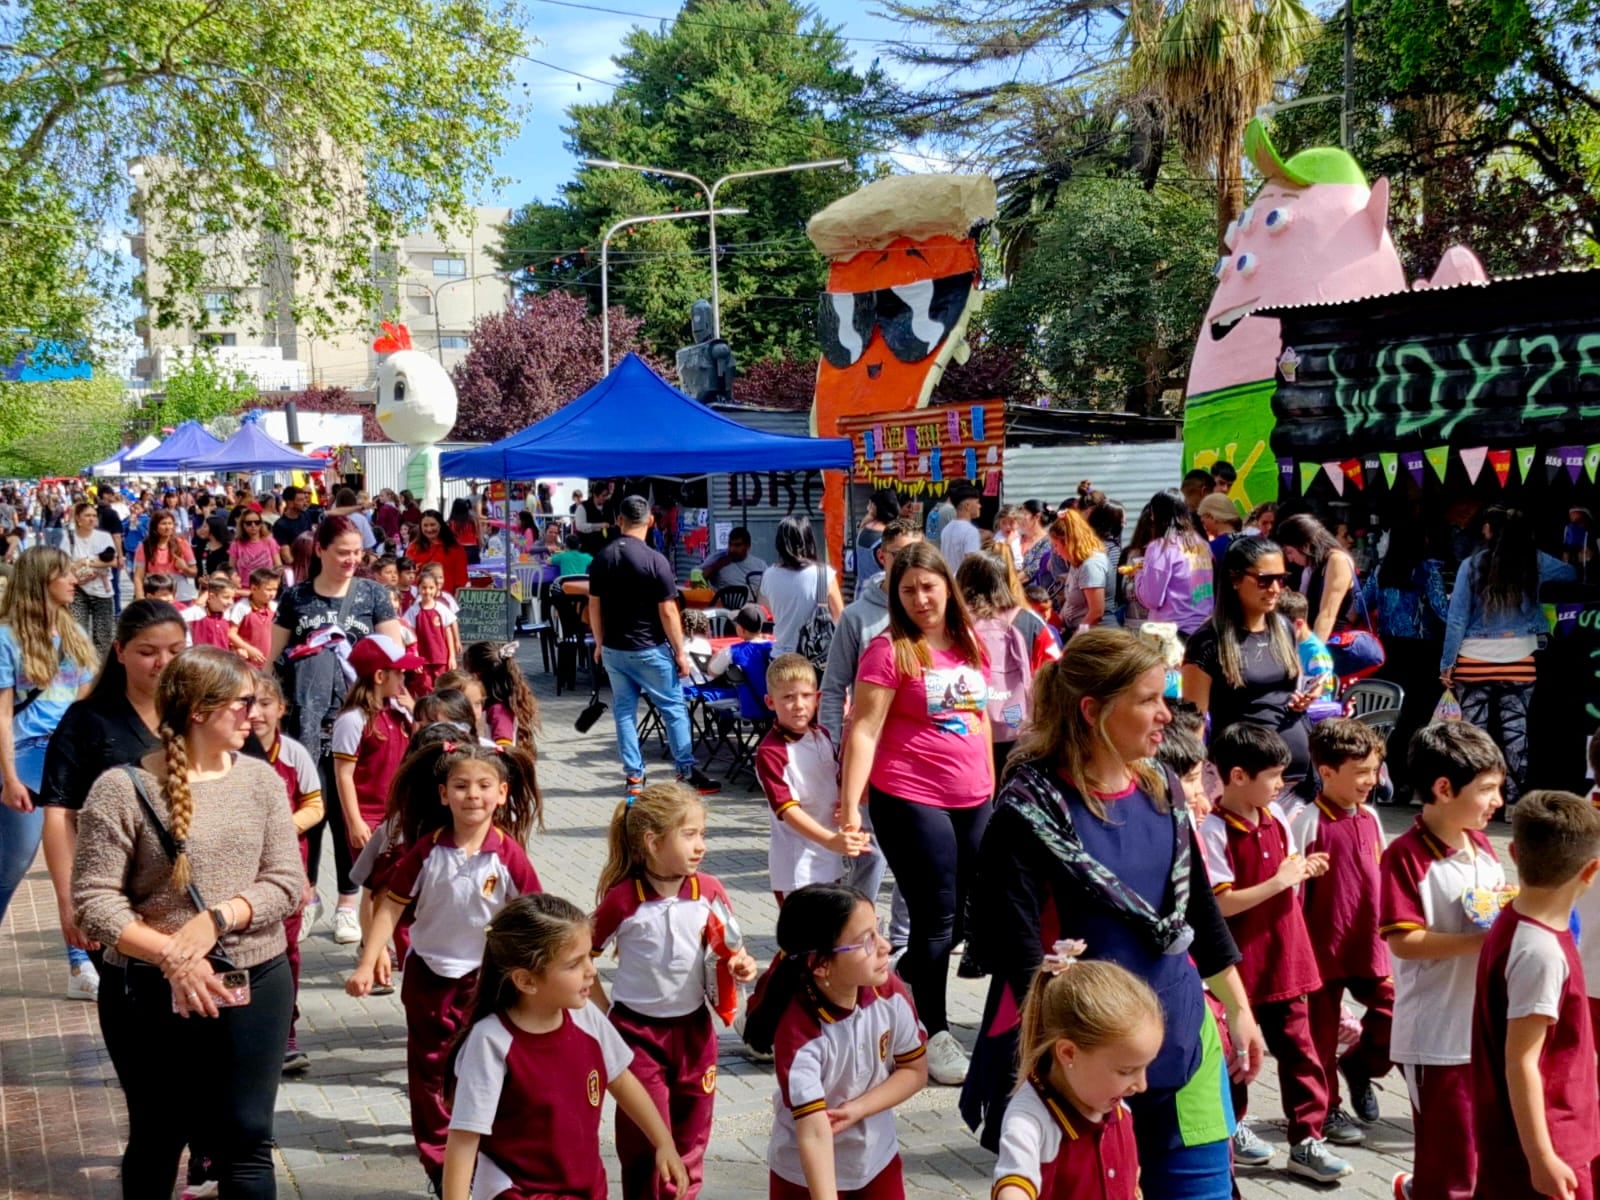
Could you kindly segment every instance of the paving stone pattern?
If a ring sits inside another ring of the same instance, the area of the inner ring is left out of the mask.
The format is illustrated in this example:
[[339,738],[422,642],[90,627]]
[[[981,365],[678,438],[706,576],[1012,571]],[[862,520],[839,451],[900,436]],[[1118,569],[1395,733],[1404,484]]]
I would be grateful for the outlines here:
[[[0,934],[0,1197],[117,1197],[117,1167],[125,1124],[123,1103],[101,1043],[93,1005],[62,999],[67,972],[53,899],[41,857],[20,889]],[[280,1196],[310,1200],[427,1195],[411,1149],[404,1083],[404,1015],[397,995],[356,1000],[344,995],[341,982],[354,963],[355,947],[335,945],[325,921],[303,943],[300,1044],[313,1057],[311,1070],[279,1089],[277,1124]],[[549,827],[529,848],[544,887],[586,906],[592,903],[620,778],[609,716],[587,735],[576,735],[571,724],[587,698],[587,688],[558,698],[524,645],[523,662],[541,695],[544,721],[539,768]],[[774,1085],[772,1069],[745,1060],[732,1033],[722,1034],[716,1121],[706,1169],[705,1200],[732,1200],[766,1193],[766,1144]],[[993,1162],[956,1114],[957,1090],[932,1086],[896,1110],[910,1198],[987,1197]],[[710,801],[708,869],[725,881],[757,958],[771,957],[776,910],[766,874],[767,808],[747,779]],[[1358,1171],[1337,1189],[1346,1196],[1388,1198],[1392,1174],[1410,1164],[1410,1112],[1397,1074],[1379,1084],[1383,1120],[1369,1131],[1367,1146],[1344,1151]],[[1335,1191],[1270,1168],[1243,1172],[1239,1190],[1248,1199]],[[970,1047],[981,1012],[985,985],[952,976],[950,1012],[957,1036]],[[1271,1062],[1251,1096],[1258,1132],[1287,1154]],[[1383,812],[1391,837],[1410,823],[1409,810]],[[653,773],[670,776],[670,764],[652,748],[647,758]],[[325,909],[332,910],[331,862],[323,880]],[[1504,825],[1493,832],[1503,851]],[[611,1160],[613,1195],[620,1194]]]

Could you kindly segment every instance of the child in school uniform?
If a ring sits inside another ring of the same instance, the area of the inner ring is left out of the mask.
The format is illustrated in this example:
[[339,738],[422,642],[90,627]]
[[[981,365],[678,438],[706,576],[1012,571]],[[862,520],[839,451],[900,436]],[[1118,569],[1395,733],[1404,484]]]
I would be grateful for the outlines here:
[[413,1132],[422,1166],[435,1187],[441,1187],[449,1120],[446,1092],[450,1051],[467,1025],[484,950],[484,929],[512,899],[541,890],[522,845],[542,815],[531,758],[524,753],[489,748],[464,740],[431,742],[409,757],[396,778],[404,852],[388,875],[386,894],[378,901],[361,959],[345,988],[353,996],[364,996],[391,978],[387,947],[403,915],[411,915],[411,936],[401,993],[407,1024],[407,1075]]
[[[251,728],[265,753],[267,762],[284,782],[296,831],[303,868],[309,864],[308,831],[324,820],[325,808],[317,765],[307,749],[297,741],[281,733],[281,723],[287,706],[280,686],[274,675],[262,672],[255,677],[254,686],[257,702],[251,713]],[[316,893],[307,883],[301,904],[285,922],[286,950],[296,1002],[292,1013],[283,1069],[286,1074],[304,1072],[310,1065],[309,1056],[297,1046],[296,1025],[299,1014],[297,1001],[301,964],[299,943],[305,905]]]
[[[617,964],[609,1000],[598,981],[594,997],[635,1052],[634,1071],[658,1110],[671,1126],[673,1141],[688,1171],[688,1186],[674,1200],[694,1200],[700,1191],[705,1152],[711,1129],[717,1070],[717,1039],[706,997],[704,960],[708,927],[713,918],[731,923],[731,904],[720,880],[698,870],[705,853],[706,810],[698,795],[683,783],[652,784],[617,806],[610,826],[608,858],[598,888],[599,906],[593,918],[595,954],[616,942]],[[637,1123],[619,1111],[616,1134],[625,1200],[664,1200],[650,1140]],[[755,961],[741,948],[728,963],[736,978],[750,981],[757,973]]]
[[774,723],[757,748],[755,759],[757,777],[770,806],[769,880],[780,906],[787,894],[808,884],[837,882],[844,875],[844,856],[854,857],[870,848],[870,834],[837,829],[838,780],[833,741],[815,721],[820,694],[813,665],[801,654],[784,654],[773,660],[767,670],[765,703],[775,714]]
[[404,622],[415,634],[415,652],[427,664],[413,675],[415,694],[422,695],[432,690],[438,674],[456,669],[460,653],[460,641],[457,618],[454,611],[440,603],[442,592],[439,579],[429,572],[419,579],[417,601],[404,612]]
[[161,573],[153,573],[145,575],[144,586],[145,598],[171,604],[182,613],[188,606],[187,602],[177,600],[175,593],[175,582],[172,576]]
[[226,574],[216,573],[207,578],[203,586],[203,595],[200,602],[180,611],[188,631],[191,646],[209,645],[232,651],[232,628],[227,615],[235,596],[235,588]]
[[[1582,894],[1576,906],[1580,927],[1579,950],[1584,969],[1590,1012],[1596,1035],[1597,1046],[1600,1046],[1600,889],[1589,889]],[[1600,731],[1591,737],[1588,747],[1590,777],[1595,783],[1589,794],[1589,803],[1600,811]]]
[[276,601],[282,578],[282,569],[274,567],[259,567],[251,572],[248,595],[232,605],[227,614],[230,630],[230,645],[252,665],[258,668],[266,666],[270,660],[273,621],[276,613]]
[[1600,1153],[1600,1082],[1582,964],[1568,923],[1575,903],[1600,874],[1600,813],[1586,799],[1566,792],[1534,791],[1520,797],[1512,816],[1512,850],[1521,889],[1494,922],[1480,952],[1472,1030],[1472,1057],[1475,1141],[1486,1150],[1479,1157],[1475,1196],[1484,1200],[1542,1196],[1594,1200],[1594,1169]]
[[655,1174],[679,1196],[688,1194],[688,1175],[665,1122],[631,1068],[635,1053],[590,999],[596,978],[588,916],[571,902],[546,893],[519,897],[506,905],[487,927],[479,985],[468,1031],[453,1056],[454,1095],[443,1169],[442,1200],[490,1197],[558,1196],[578,1200],[605,1200],[608,1185],[599,1136],[603,1095],[609,1091],[621,1111],[640,1127],[653,1149]]
[[1412,737],[1407,756],[1409,783],[1423,806],[1413,826],[1390,844],[1381,861],[1380,927],[1394,962],[1394,1015],[1390,1053],[1405,1077],[1413,1112],[1413,1171],[1394,1177],[1394,1200],[1471,1200],[1476,1186],[1478,1156],[1473,1127],[1472,1021],[1479,953],[1505,897],[1505,874],[1484,830],[1503,802],[1504,758],[1487,733],[1465,721],[1429,723]]
[[[1303,910],[1323,986],[1310,997],[1310,1022],[1327,1083],[1329,1114],[1324,1125],[1324,1138],[1337,1145],[1356,1145],[1365,1139],[1364,1124],[1378,1120],[1379,1112],[1371,1082],[1388,1072],[1394,994],[1389,953],[1379,931],[1379,864],[1386,842],[1380,821],[1366,802],[1378,781],[1384,746],[1381,734],[1353,719],[1335,718],[1317,724],[1309,735],[1311,758],[1320,783],[1319,795],[1289,819],[1294,840],[1302,855],[1327,854],[1328,871],[1300,885]],[[1365,1008],[1360,1042],[1341,1058],[1337,1051],[1343,996],[1347,993]],[[1349,1087],[1354,1117],[1341,1106],[1340,1073]]]
[[1004,1114],[991,1194],[994,1200],[1140,1200],[1139,1169],[1132,1114],[1122,1101],[1146,1089],[1145,1069],[1161,1049],[1164,1031],[1163,1012],[1155,993],[1144,981],[1113,962],[1081,959],[1086,945],[1080,941],[1057,941],[1034,978],[1019,1020],[1019,1081]]
[[[1220,806],[1201,823],[1199,834],[1212,888],[1241,955],[1238,971],[1266,1043],[1276,1062],[1290,1146],[1288,1171],[1321,1183],[1334,1182],[1353,1173],[1350,1163],[1328,1151],[1323,1136],[1329,1105],[1323,1067],[1311,1029],[1308,997],[1322,987],[1316,960],[1295,888],[1326,873],[1330,865],[1327,853],[1299,854],[1277,800],[1292,755],[1282,737],[1265,727],[1239,721],[1214,738],[1209,752],[1224,782]],[[1234,1137],[1234,1158],[1237,1165],[1264,1165],[1274,1152],[1243,1120],[1249,1101],[1246,1085],[1234,1083],[1233,1098],[1239,1121]]]
[[927,1085],[926,1035],[904,983],[889,970],[890,943],[880,934],[875,906],[863,893],[839,883],[817,883],[794,890],[780,911],[777,928],[778,955],[762,980],[747,1016],[746,1037],[760,1051],[774,1053],[778,1085],[768,1151],[769,1200],[899,1200],[905,1193],[893,1109]]
[[535,734],[539,723],[538,704],[516,661],[517,646],[515,642],[476,642],[468,646],[462,656],[462,667],[480,681],[485,694],[484,717],[488,735],[499,745],[518,745],[533,751]]

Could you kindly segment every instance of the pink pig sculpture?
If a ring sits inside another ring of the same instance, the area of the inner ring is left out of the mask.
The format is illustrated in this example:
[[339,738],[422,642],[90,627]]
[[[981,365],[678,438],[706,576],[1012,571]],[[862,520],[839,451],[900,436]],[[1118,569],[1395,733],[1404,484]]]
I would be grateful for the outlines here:
[[[1281,345],[1279,320],[1252,314],[1266,307],[1345,300],[1406,290],[1405,274],[1387,228],[1389,185],[1382,177],[1370,186],[1355,159],[1340,148],[1310,148],[1283,161],[1258,118],[1247,127],[1244,150],[1266,182],[1224,236],[1228,252],[1216,265],[1218,285],[1205,316],[1188,375],[1184,428],[1185,464],[1206,469],[1219,460],[1231,461],[1239,476],[1229,495],[1246,511],[1277,496],[1278,468],[1268,446],[1273,422],[1270,405],[1279,369],[1290,380],[1297,365]],[[1453,247],[1431,282],[1432,286],[1486,278],[1481,265],[1468,249]]]

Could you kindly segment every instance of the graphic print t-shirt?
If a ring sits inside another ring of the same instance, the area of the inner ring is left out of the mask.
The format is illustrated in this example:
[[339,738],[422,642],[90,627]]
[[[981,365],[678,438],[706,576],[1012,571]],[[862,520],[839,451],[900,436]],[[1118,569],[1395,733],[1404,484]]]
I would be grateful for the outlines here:
[[988,697],[986,670],[970,666],[962,655],[952,651],[934,652],[931,665],[916,677],[901,675],[896,667],[891,640],[885,633],[869,642],[857,670],[857,682],[892,688],[895,694],[879,740],[870,779],[871,785],[891,795],[938,807],[965,808],[984,802],[992,793],[992,759],[983,723]]

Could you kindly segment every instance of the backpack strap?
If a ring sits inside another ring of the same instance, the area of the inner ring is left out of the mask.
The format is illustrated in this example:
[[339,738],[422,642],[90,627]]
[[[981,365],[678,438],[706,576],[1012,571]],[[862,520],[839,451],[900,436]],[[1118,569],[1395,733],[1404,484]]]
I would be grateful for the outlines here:
[[[122,769],[130,780],[145,816],[169,861],[175,863],[177,856],[187,851],[187,847],[175,839],[156,811],[146,789],[135,768],[125,764]],[[206,913],[209,909],[196,885],[191,881],[187,889],[187,893],[197,912]]]

